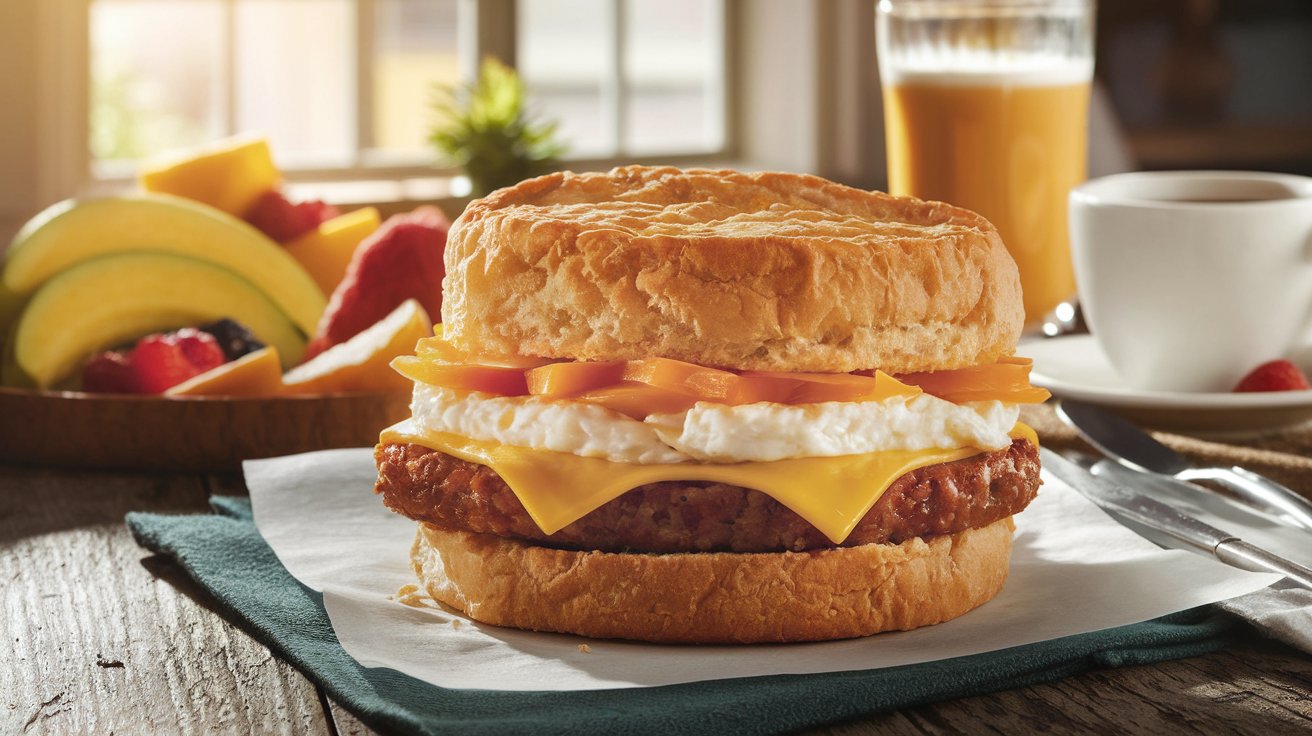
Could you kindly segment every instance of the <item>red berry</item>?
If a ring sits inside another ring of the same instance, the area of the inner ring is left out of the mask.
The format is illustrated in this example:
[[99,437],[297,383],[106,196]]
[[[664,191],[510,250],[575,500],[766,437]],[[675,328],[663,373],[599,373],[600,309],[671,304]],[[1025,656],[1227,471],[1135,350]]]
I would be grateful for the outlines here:
[[150,335],[139,340],[131,356],[131,364],[140,393],[158,394],[194,376],[223,364],[225,360],[222,349],[212,335],[193,328],[185,328],[172,333]]
[[315,228],[319,225],[342,214],[336,206],[326,203],[321,200],[307,200],[294,205],[297,211],[305,221],[314,223],[307,230]]
[[187,327],[170,334],[178,343],[186,359],[202,373],[227,362],[226,357],[216,338],[210,333],[195,328]]
[[137,393],[136,381],[129,356],[121,351],[108,351],[93,356],[83,369],[82,378],[82,390],[86,392],[101,393]]
[[336,207],[317,200],[313,200],[294,204],[277,190],[269,190],[259,197],[244,216],[245,220],[279,243],[287,243],[308,232],[317,228],[319,224],[340,214]]
[[1260,365],[1244,377],[1234,388],[1234,392],[1256,392],[1306,390],[1310,388],[1308,379],[1298,367],[1286,360],[1275,360]]

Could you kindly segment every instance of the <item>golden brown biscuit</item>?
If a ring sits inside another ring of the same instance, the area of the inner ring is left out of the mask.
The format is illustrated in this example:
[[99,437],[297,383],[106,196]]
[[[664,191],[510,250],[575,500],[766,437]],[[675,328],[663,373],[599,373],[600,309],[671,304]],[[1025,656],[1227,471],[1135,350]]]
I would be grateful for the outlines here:
[[1011,352],[1020,332],[1023,313],[1017,272],[994,227],[981,216],[961,208],[845,187],[813,176],[628,166],[603,173],[557,173],[529,180],[474,202],[454,224],[447,246],[443,317],[447,337],[475,351],[592,360],[639,359],[660,356],[731,369],[839,372],[877,368],[893,373],[950,369],[990,362]]
[[1014,524],[1007,518],[985,527],[933,538],[796,553],[692,553],[652,555],[560,550],[487,534],[441,530],[421,524],[412,549],[412,563],[429,595],[480,622],[531,630],[567,632],[592,637],[692,643],[790,642],[859,637],[883,631],[911,629],[952,619],[992,599],[1005,583]]

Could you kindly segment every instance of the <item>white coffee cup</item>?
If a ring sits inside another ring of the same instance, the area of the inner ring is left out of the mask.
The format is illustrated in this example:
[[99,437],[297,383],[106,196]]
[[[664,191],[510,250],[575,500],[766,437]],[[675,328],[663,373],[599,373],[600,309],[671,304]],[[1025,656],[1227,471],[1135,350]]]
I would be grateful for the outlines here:
[[1128,388],[1186,393],[1228,391],[1253,367],[1289,355],[1312,315],[1312,178],[1274,173],[1207,171],[1125,173],[1093,180],[1073,189],[1069,199],[1071,240],[1079,299],[1092,333]]

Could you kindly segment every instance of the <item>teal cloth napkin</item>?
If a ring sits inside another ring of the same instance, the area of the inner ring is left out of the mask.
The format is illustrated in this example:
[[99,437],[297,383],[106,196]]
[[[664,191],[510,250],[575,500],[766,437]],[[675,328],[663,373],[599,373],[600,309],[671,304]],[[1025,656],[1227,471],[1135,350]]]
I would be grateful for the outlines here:
[[210,501],[217,514],[175,516],[143,513],[129,513],[126,521],[141,546],[174,559],[218,600],[219,606],[252,635],[304,673],[368,725],[378,730],[425,734],[663,734],[720,733],[763,734],[795,731],[880,712],[1055,680],[1094,668],[1141,664],[1202,654],[1225,645],[1232,620],[1204,607],[1138,624],[967,657],[897,668],[804,675],[776,675],[646,688],[569,692],[511,692],[438,688],[390,669],[362,667],[343,650],[333,632],[319,594],[301,585],[287,572],[255,527],[249,502],[242,498],[215,497]]

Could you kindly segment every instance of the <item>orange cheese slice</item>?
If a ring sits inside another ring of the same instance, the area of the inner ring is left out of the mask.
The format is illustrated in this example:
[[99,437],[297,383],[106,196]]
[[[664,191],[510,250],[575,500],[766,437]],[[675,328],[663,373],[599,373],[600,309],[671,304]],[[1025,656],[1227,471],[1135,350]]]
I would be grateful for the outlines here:
[[[613,462],[604,459],[504,445],[491,441],[474,440],[453,434],[426,431],[411,419],[395,425],[381,432],[381,443],[414,443],[494,470],[508,485],[543,532],[550,535],[637,486],[664,481],[713,481],[754,489],[770,496],[809,522],[836,544],[841,543],[897,477],[925,466],[967,458],[982,452],[976,448],[891,451],[853,455],[725,464],[689,463],[645,465]],[[1010,433],[1013,439],[1025,439],[1037,446],[1037,437],[1031,428],[1019,422]]]
[[876,369],[849,373],[797,373],[723,370],[666,358],[592,362],[506,356],[478,356],[451,345],[440,334],[418,341],[415,356],[404,356],[391,363],[394,370],[415,381],[462,391],[475,391],[505,396],[532,395],[547,399],[568,399],[598,404],[641,420],[651,413],[683,411],[700,401],[732,405],[762,402],[794,404],[883,400],[895,395],[913,396],[923,391],[955,403],[994,401],[1009,403],[1040,403],[1050,397],[1047,391],[1030,385],[1031,360],[1006,356],[995,363],[952,370],[892,376]]
[[907,384],[917,386],[926,392],[954,403],[996,400],[1011,403],[1041,403],[1051,397],[1047,390],[1031,385],[1029,378],[1032,366],[1032,359],[1010,356],[1000,359],[997,363],[944,371],[904,374],[899,375],[898,379]]

